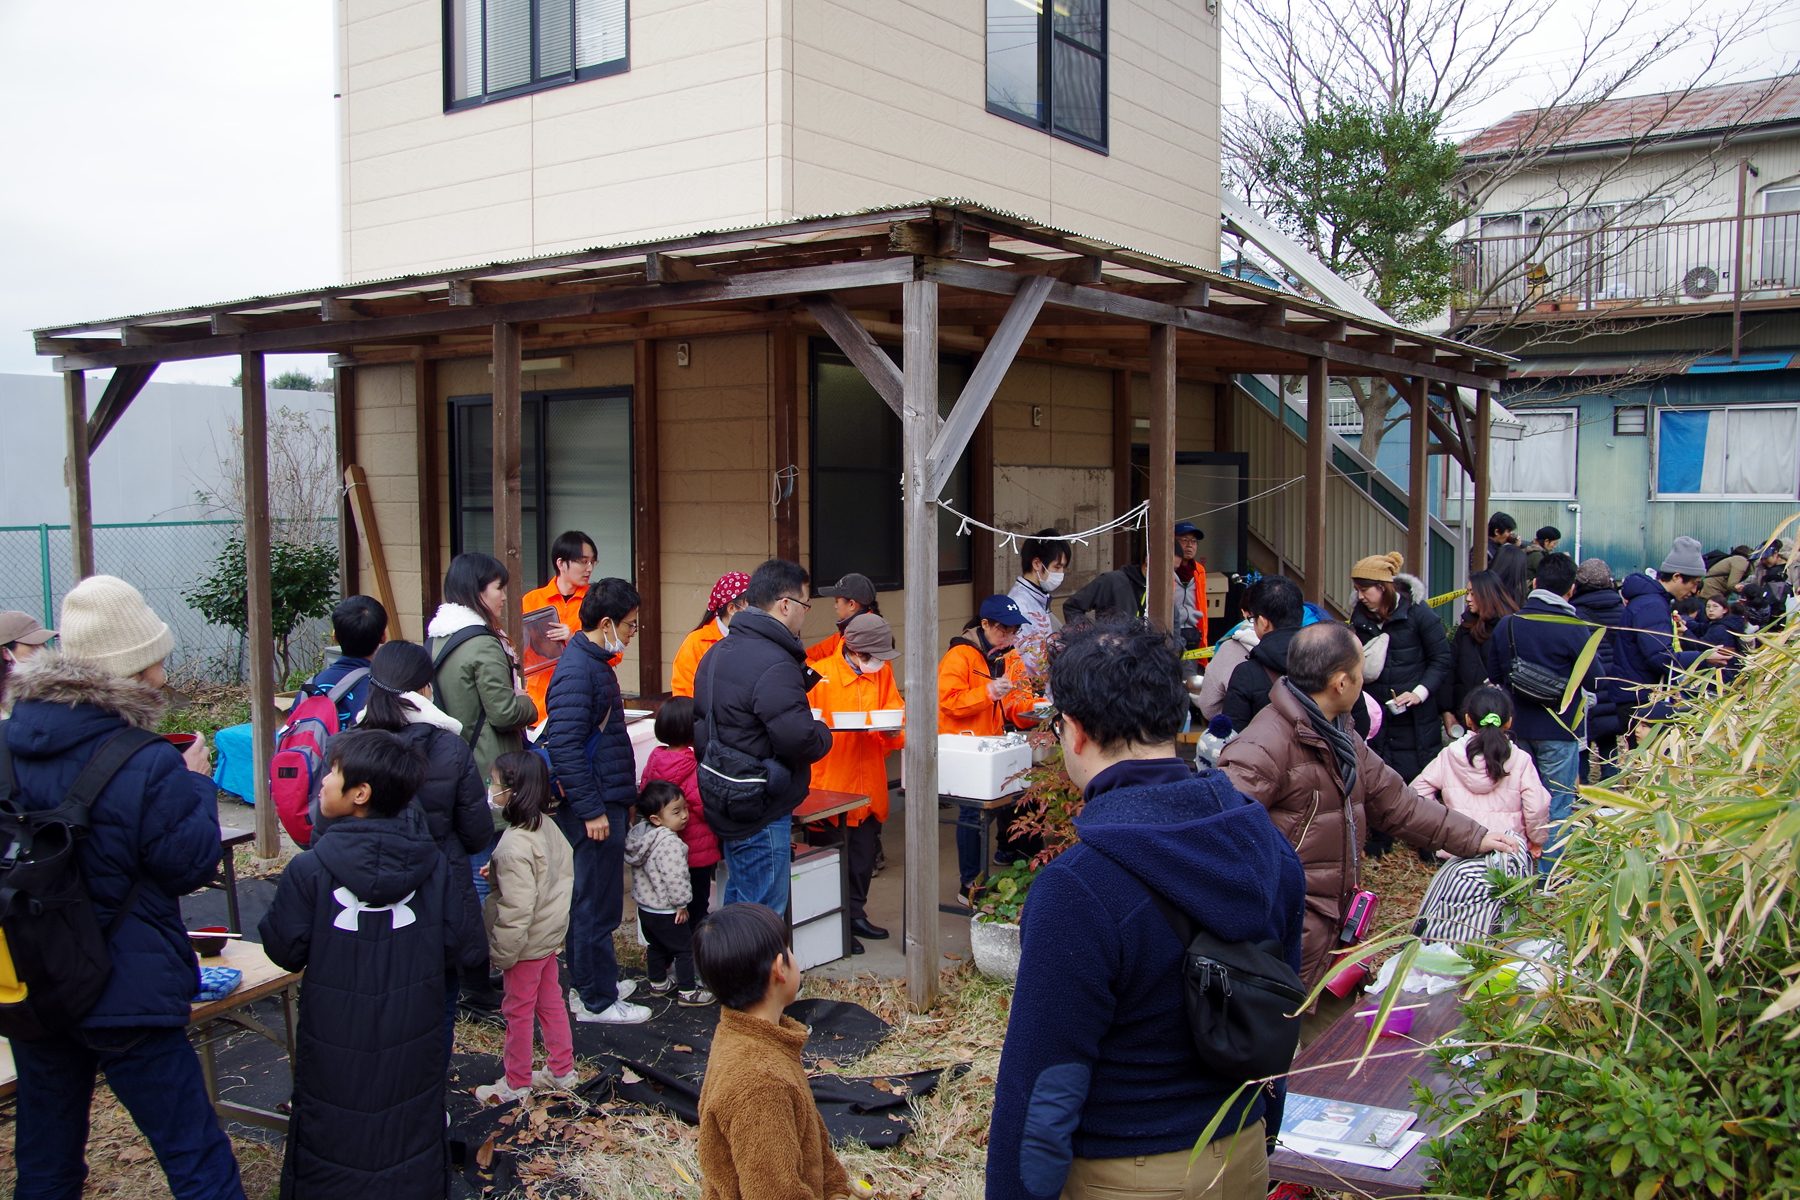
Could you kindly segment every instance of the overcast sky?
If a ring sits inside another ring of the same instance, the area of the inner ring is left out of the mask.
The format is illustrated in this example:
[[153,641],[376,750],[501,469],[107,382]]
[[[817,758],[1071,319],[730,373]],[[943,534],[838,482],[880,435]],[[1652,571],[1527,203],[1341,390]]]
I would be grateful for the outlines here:
[[[316,286],[340,279],[333,0],[0,0],[0,178],[0,372],[48,373],[26,329]],[[1517,58],[1529,76],[1520,87],[1483,107],[1482,124],[1532,102],[1532,86],[1566,57],[1578,15],[1592,4],[1563,4],[1559,26],[1546,25]],[[1739,65],[1742,78],[1790,68],[1800,50],[1800,3],[1794,3]],[[172,382],[229,382],[236,360],[201,360],[163,366],[156,378]],[[323,355],[272,358],[270,374],[293,367],[319,373]],[[1694,0],[1647,0],[1670,14],[1690,10]],[[1229,103],[1243,88],[1228,82]]]

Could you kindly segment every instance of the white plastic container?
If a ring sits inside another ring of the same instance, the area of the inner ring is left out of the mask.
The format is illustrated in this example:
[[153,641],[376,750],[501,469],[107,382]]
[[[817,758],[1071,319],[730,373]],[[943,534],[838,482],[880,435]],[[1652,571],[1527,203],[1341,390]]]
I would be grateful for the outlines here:
[[891,709],[889,710],[873,710],[868,715],[868,723],[870,729],[898,729],[903,726],[905,713],[903,709]]
[[839,850],[834,847],[823,847],[807,851],[794,859],[790,867],[791,909],[793,922],[798,926],[841,904],[841,874],[839,868]]
[[869,727],[869,714],[865,712],[836,712],[832,714],[833,727],[839,729],[864,729]]
[[1031,766],[1032,754],[1030,745],[1022,735],[1014,734],[998,737],[979,737],[963,734],[940,734],[938,741],[938,794],[984,800],[997,799],[1021,790],[1017,777]]
[[798,966],[802,970],[843,959],[843,912],[838,912],[794,929],[792,950]]

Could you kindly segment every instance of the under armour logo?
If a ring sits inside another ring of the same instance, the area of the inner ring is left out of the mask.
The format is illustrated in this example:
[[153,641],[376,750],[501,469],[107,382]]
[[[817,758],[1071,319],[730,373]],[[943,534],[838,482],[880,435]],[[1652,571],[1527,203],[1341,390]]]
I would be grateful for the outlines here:
[[417,919],[408,904],[416,895],[416,891],[410,892],[398,901],[385,905],[369,905],[345,887],[337,887],[333,893],[334,898],[346,907],[333,920],[334,927],[351,932],[360,932],[360,916],[366,912],[374,913],[387,912],[391,914],[392,928],[397,930],[413,923]]

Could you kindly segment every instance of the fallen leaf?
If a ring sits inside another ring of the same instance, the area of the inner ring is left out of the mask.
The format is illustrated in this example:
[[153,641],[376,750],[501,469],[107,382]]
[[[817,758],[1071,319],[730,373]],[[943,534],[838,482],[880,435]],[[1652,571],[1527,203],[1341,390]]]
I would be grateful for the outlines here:
[[839,1069],[838,1065],[834,1060],[828,1059],[819,1059],[816,1064],[817,1069],[827,1071],[834,1071]]
[[887,1080],[879,1078],[871,1079],[871,1086],[880,1091],[885,1092],[892,1092],[894,1089]]
[[495,1148],[495,1139],[490,1136],[476,1152],[476,1162],[479,1168],[486,1170],[491,1167]]
[[138,1144],[124,1146],[115,1156],[118,1162],[122,1164],[131,1164],[143,1161],[150,1158],[152,1154],[148,1147]]
[[628,1085],[637,1084],[643,1082],[643,1078],[629,1068],[622,1068],[621,1077],[621,1083]]
[[895,1122],[901,1122],[905,1120],[905,1117],[901,1114],[895,1113],[891,1113],[887,1115],[889,1120]]
[[675,1044],[672,1048],[674,1051],[684,1053],[693,1053],[693,1047],[685,1044]]

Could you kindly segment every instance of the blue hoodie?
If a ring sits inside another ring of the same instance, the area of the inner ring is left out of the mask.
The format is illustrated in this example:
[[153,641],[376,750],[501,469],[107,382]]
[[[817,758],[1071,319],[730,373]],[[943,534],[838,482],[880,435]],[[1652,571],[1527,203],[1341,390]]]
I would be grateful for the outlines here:
[[[1712,653],[1714,648],[1707,644],[1696,650],[1676,650],[1672,620],[1674,600],[1662,583],[1644,574],[1632,573],[1622,582],[1621,591],[1625,604],[1625,626],[1617,633],[1616,672],[1628,684],[1651,685],[1665,682],[1671,670],[1687,670],[1697,660]],[[1644,694],[1627,687],[1626,696],[1632,703],[1643,703]],[[1655,717],[1662,713],[1640,714]]]
[[[1100,1160],[1190,1150],[1239,1082],[1208,1075],[1191,1041],[1180,974],[1183,946],[1150,898],[1150,885],[1221,939],[1280,942],[1289,965],[1300,968],[1305,881],[1300,860],[1260,805],[1239,793],[1222,771],[1194,773],[1178,758],[1119,762],[1091,781],[1077,826],[1081,841],[1044,868],[1033,884],[1023,919],[1023,953],[996,1086],[987,1168],[988,1200],[1021,1200],[1059,1195],[1074,1157]],[[1260,1089],[1240,1098],[1218,1130],[1225,1137],[1265,1116],[1264,1091]]]

